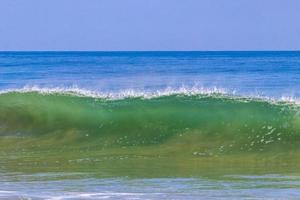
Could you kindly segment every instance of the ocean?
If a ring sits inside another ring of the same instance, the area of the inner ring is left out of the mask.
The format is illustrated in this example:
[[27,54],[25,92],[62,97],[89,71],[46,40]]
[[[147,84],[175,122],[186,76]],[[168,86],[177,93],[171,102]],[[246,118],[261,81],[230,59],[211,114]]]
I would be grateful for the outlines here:
[[0,199],[158,199],[225,199],[299,199],[300,191],[300,52],[273,52],[261,51],[259,52],[0,52]]

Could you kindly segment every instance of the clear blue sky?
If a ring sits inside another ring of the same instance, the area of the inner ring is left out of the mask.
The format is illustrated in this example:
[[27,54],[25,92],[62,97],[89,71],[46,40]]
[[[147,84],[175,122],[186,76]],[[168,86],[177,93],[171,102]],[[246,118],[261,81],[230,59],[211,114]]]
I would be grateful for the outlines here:
[[0,50],[300,50],[300,0],[0,0]]

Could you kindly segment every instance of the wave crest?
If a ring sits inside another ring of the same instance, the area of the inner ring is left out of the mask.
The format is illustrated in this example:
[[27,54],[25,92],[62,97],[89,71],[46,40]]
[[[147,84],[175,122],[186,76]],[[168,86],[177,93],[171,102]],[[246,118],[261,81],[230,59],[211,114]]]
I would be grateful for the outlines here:
[[223,94],[233,94],[236,92],[226,90],[226,89],[214,87],[213,88],[195,87],[184,87],[184,86],[176,88],[166,87],[168,88],[158,90],[150,91],[137,90],[133,89],[128,89],[120,91],[112,91],[108,92],[102,91],[95,91],[74,86],[70,87],[51,87],[53,88],[34,86],[28,86],[18,89],[9,89],[0,91],[0,94],[13,93],[28,93],[35,92],[41,94],[60,94],[73,95],[87,97],[97,98],[116,99],[121,99],[135,97],[150,98],[154,98],[162,96],[178,95],[179,94],[190,96],[193,95],[200,95]]

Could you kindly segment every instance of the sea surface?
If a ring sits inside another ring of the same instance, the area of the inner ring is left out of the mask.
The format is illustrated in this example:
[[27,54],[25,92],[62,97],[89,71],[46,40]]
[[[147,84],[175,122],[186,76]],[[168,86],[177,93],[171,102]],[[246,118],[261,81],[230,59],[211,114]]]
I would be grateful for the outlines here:
[[54,200],[73,199],[212,199],[271,199],[300,199],[300,52],[289,52],[284,52],[0,52],[0,199],[48,199]]

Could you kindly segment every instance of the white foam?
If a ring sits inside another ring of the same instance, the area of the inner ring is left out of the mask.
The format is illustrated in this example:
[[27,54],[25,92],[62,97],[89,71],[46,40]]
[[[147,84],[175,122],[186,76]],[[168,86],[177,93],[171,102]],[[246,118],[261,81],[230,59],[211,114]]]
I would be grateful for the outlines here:
[[4,191],[0,190],[0,195],[1,193],[4,194],[8,194],[15,193],[15,191]]
[[216,95],[214,94],[224,95],[246,101],[253,99],[267,101],[271,103],[283,102],[295,104],[300,105],[300,100],[294,97],[290,96],[282,96],[278,98],[261,95],[240,95],[234,90],[230,90],[222,88],[214,87],[209,88],[201,87],[188,87],[184,86],[176,88],[167,87],[167,88],[156,90],[151,90],[127,89],[119,91],[112,91],[108,92],[102,91],[95,91],[75,86],[69,87],[51,87],[29,86],[24,86],[26,87],[15,89],[11,89],[1,90],[0,94],[13,93],[25,93],[36,92],[43,95],[54,94],[59,94],[72,95],[82,97],[87,97],[109,99],[113,100],[117,99],[132,98],[143,98],[148,99],[155,98],[163,96],[178,95],[194,96],[195,95]]
[[145,194],[139,193],[135,193],[117,192],[97,192],[95,193],[78,193],[80,194],[73,193],[57,196],[46,197],[46,199],[51,200],[57,200],[76,199],[112,199],[110,198],[116,199],[123,198],[121,197],[126,197],[130,199],[141,199],[139,198]]
[[228,94],[229,92],[224,89],[215,87],[211,88],[188,87],[170,88],[160,89],[162,90],[147,91],[128,89],[120,91],[107,92],[95,91],[77,87],[55,87],[51,88],[35,86],[30,87],[26,86],[19,89],[9,89],[0,91],[0,94],[11,93],[17,92],[18,93],[23,93],[36,92],[42,94],[66,94],[80,96],[97,98],[120,99],[132,97],[153,98],[162,96],[177,95],[181,94],[190,96],[193,95],[198,95],[203,94],[201,95],[220,94]]

